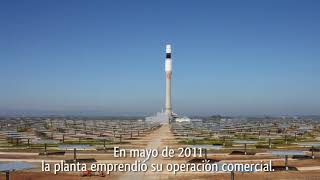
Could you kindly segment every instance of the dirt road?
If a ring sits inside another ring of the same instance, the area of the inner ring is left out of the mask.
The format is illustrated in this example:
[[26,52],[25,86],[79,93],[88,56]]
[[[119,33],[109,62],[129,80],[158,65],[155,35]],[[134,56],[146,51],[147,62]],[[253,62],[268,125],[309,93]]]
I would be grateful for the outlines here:
[[[158,149],[158,150],[162,149],[165,145],[163,141],[165,139],[171,138],[169,137],[172,136],[172,135],[170,131],[169,126],[168,124],[163,124],[160,128],[149,135],[150,140],[146,147],[142,147],[140,148],[153,149]],[[128,172],[123,175],[119,177],[119,179],[124,180],[130,180],[134,179],[138,180],[145,179],[148,177],[148,179],[150,179],[149,175],[151,172],[149,171],[145,173],[143,172],[136,173],[138,172]],[[145,162],[149,165],[152,163],[155,163],[157,160],[157,163],[161,163],[162,159],[161,156],[156,157],[158,158],[152,158]],[[144,160],[146,159],[141,158],[137,160]]]

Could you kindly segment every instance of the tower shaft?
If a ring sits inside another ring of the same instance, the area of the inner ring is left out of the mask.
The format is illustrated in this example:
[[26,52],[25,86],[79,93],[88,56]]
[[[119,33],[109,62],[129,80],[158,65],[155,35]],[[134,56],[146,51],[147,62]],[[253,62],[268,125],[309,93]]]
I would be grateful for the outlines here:
[[167,44],[169,45],[166,45],[166,58],[165,63],[166,81],[166,90],[165,107],[165,113],[170,116],[171,116],[172,112],[171,101],[171,85],[172,67],[171,50],[171,45]]
[[166,93],[165,110],[166,114],[171,115],[172,110],[171,105],[171,76],[172,72],[166,72]]

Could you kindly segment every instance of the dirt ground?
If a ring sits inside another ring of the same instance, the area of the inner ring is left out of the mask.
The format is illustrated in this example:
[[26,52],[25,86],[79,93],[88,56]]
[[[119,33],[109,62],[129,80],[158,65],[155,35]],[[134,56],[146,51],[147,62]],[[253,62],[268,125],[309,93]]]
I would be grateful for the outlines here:
[[[259,173],[235,173],[235,180],[320,180],[320,171],[306,171],[304,172],[281,172]],[[123,175],[111,175],[104,177],[97,177],[93,176],[89,177],[81,177],[77,174],[70,174],[62,173],[55,175],[51,173],[33,172],[13,172],[11,176],[11,180],[58,180],[83,180],[88,179],[92,180],[113,179],[123,179]],[[188,173],[187,175],[182,174],[178,175],[163,175],[159,176],[155,175],[146,175],[140,179],[177,179],[181,180],[196,179],[204,179],[219,180],[230,179],[230,173],[208,174],[192,174]],[[2,173],[0,177],[0,180],[5,180],[5,175]]]
[[[17,160],[23,159],[25,161],[34,163],[37,167],[30,170],[12,172],[10,180],[54,180],[58,179],[58,180],[107,179],[118,179],[123,180],[130,179],[179,179],[183,180],[187,179],[208,179],[219,180],[230,179],[230,173],[178,173],[176,176],[168,172],[154,173],[150,172],[144,173],[113,173],[104,177],[93,176],[89,177],[81,177],[79,173],[59,173],[57,174],[40,172],[39,162],[43,159],[51,160],[72,159],[72,153],[69,152],[66,156],[40,157],[38,155],[32,154],[0,154],[0,160],[8,159]],[[320,180],[320,159],[312,160],[295,160],[289,159],[289,166],[302,167],[306,167],[314,170],[309,171],[310,169],[302,171],[274,172],[248,173],[235,173],[234,180],[316,180]],[[163,125],[160,129],[156,130],[147,136],[141,137],[139,139],[131,140],[131,143],[123,146],[120,146],[127,149],[137,148],[141,149],[145,148],[150,149],[161,149],[166,146],[173,147],[179,147],[176,140],[169,130],[169,125]],[[272,159],[274,165],[284,165],[284,160],[280,157],[276,157],[268,155],[242,156],[244,155],[231,156],[223,153],[217,154],[213,153],[209,153],[207,158],[211,158],[226,161],[226,162],[236,160],[249,162],[252,161],[258,161],[266,159]],[[97,159],[100,162],[132,162],[136,160],[141,160],[141,158],[114,158],[112,153],[94,152],[81,152],[77,157],[85,158],[89,157]],[[191,158],[167,158],[157,157],[149,160],[148,163],[158,163],[167,164],[168,162],[175,163],[185,163]],[[0,173],[0,180],[5,179],[5,173]]]

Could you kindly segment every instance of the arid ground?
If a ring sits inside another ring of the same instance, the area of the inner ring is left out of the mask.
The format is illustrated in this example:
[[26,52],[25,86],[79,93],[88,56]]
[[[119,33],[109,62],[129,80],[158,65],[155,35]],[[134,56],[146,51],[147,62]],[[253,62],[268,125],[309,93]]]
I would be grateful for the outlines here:
[[[51,163],[58,162],[63,159],[72,159],[73,153],[69,152],[64,156],[40,156],[35,153],[31,153],[27,152],[23,153],[19,152],[0,152],[0,161],[22,161],[34,163],[35,167],[29,170],[11,172],[11,180],[37,180],[44,179],[48,180],[53,179],[65,180],[86,179],[218,179],[230,179],[230,173],[194,173],[188,172],[179,173],[175,175],[170,172],[165,171],[157,173],[150,172],[142,173],[135,173],[131,172],[121,173],[113,173],[104,177],[95,176],[85,177],[81,177],[79,172],[59,173],[56,175],[50,172],[41,172],[41,161],[44,160]],[[267,172],[251,173],[235,173],[235,180],[272,180],[276,179],[291,180],[297,179],[302,180],[315,180],[320,179],[320,159],[312,160],[297,160],[289,159],[289,165],[297,167],[298,171]],[[148,135],[137,139],[130,140],[130,144],[118,145],[122,148],[128,149],[133,148],[161,149],[167,146],[176,149],[181,146],[170,131],[168,124],[164,124],[158,129],[152,132]],[[283,165],[284,160],[279,157],[275,157],[265,153],[259,153],[253,156],[243,156],[239,155],[235,156],[228,155],[227,153],[219,153],[209,152],[208,157],[222,161],[229,162],[254,162],[264,160],[272,160],[273,165]],[[94,158],[99,162],[135,162],[136,158],[114,158],[111,150],[107,152],[79,152],[77,157],[84,158]],[[150,159],[147,163],[160,163],[165,164],[169,162],[172,163],[185,163],[192,158],[164,158],[160,157]],[[5,179],[5,174],[1,173],[0,179]],[[139,160],[144,160],[140,158]]]

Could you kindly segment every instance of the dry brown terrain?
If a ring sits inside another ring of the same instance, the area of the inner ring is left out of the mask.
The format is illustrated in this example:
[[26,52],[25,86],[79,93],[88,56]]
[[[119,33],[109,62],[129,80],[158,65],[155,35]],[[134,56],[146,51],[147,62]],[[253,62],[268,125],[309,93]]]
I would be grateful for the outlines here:
[[[230,179],[230,173],[178,173],[176,176],[169,172],[153,173],[149,172],[145,173],[133,173],[129,172],[125,173],[113,173],[105,177],[99,177],[95,176],[87,177],[80,177],[80,173],[62,173],[56,174],[39,172],[41,159],[44,159],[54,161],[58,161],[62,159],[72,159],[72,153],[69,153],[65,156],[45,157],[40,157],[35,154],[10,154],[0,153],[0,160],[4,161],[5,159],[29,161],[34,163],[38,167],[31,170],[11,172],[11,180],[27,180],[54,179],[65,180],[88,179],[214,179],[218,180],[223,179]],[[289,180],[316,180],[320,179],[320,168],[320,160],[295,160],[289,159],[289,165],[292,166],[304,168],[307,170],[298,171],[280,172],[248,173],[235,173],[235,180],[273,180],[278,179]],[[169,125],[165,124],[159,129],[144,137],[138,139],[130,140],[131,144],[127,144],[121,147],[126,149],[135,148],[162,149],[166,146],[177,148],[179,146],[169,129]],[[274,165],[283,165],[283,159],[264,154],[258,154],[254,156],[231,156],[224,153],[216,154],[210,153],[208,157],[228,162],[229,161],[242,161],[251,162],[272,159]],[[123,159],[114,158],[111,152],[106,153],[98,152],[87,152],[85,153],[81,153],[77,156],[83,158],[87,157],[96,158],[100,162],[133,162],[136,158],[121,158]],[[171,159],[159,157],[150,159],[147,163],[161,163],[165,164],[169,162],[181,163],[185,163],[191,158],[173,158]],[[0,179],[5,179],[4,174],[1,174]]]

